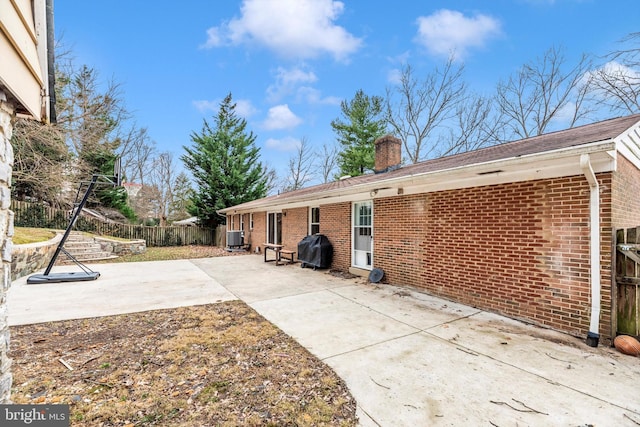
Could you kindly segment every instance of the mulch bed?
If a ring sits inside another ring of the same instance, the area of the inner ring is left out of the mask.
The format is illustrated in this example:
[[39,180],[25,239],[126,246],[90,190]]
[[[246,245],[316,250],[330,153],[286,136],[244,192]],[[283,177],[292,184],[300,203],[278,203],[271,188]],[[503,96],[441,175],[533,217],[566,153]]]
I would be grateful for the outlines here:
[[259,426],[353,426],[357,424],[355,413],[356,404],[343,381],[327,366],[241,301],[233,301],[216,304],[105,317],[11,327],[11,351],[13,380],[12,399],[14,403],[45,404],[70,404],[71,426]]

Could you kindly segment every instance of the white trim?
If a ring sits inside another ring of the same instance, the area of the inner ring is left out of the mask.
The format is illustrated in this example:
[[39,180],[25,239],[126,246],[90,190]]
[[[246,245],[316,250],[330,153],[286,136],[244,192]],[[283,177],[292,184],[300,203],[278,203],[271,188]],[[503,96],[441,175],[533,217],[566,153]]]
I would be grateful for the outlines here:
[[[373,268],[374,260],[374,209],[373,211],[374,205],[373,200],[370,199],[357,202],[353,202],[351,206],[351,266],[355,268],[366,270],[370,270]],[[371,225],[369,226],[371,231],[369,252],[370,264],[368,265],[362,265],[356,264],[355,234],[356,223],[356,206],[364,204],[369,204],[371,211]]]
[[[282,227],[278,228],[277,223],[277,214],[281,215],[281,222],[282,220],[282,211],[268,211],[264,214],[266,215],[265,221],[266,225],[265,234],[265,242],[275,244],[279,233],[281,239],[282,241],[282,232],[281,228]],[[274,234],[275,241],[271,242],[269,238],[270,223],[269,216],[273,214],[275,219],[276,219],[275,224],[275,229],[274,227],[275,236]]]
[[[579,159],[582,154],[590,154],[592,168],[595,173],[616,171],[616,148],[622,145],[613,140],[608,140],[568,148],[543,152],[519,157],[515,157],[453,168],[402,176],[389,179],[380,179],[373,182],[298,196],[283,201],[275,200],[237,211],[255,212],[273,209],[288,209],[345,202],[357,202],[376,198],[457,189],[561,177],[583,175]],[[225,213],[232,208],[220,210]],[[496,173],[487,173],[492,171],[501,171]]]
[[319,230],[320,226],[320,222],[313,222],[313,209],[317,209],[320,210],[320,206],[309,206],[308,213],[308,233],[309,235],[313,235],[312,230],[312,225],[317,224]]
[[639,169],[640,169],[640,130],[637,126],[632,127],[616,138],[616,147],[619,152]]

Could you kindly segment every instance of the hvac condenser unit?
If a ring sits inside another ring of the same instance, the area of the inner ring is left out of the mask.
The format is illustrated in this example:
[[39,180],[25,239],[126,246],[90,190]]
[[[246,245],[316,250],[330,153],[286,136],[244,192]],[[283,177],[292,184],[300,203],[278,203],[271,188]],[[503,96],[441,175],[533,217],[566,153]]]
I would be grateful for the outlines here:
[[239,230],[235,231],[227,231],[227,246],[231,247],[236,246],[241,246],[244,244],[243,241],[243,231]]

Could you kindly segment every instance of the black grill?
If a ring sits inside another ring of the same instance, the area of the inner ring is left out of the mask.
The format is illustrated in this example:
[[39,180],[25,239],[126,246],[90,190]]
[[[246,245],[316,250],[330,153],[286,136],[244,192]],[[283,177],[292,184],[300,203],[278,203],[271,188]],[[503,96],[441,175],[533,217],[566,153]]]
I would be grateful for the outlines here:
[[333,250],[332,245],[327,237],[321,234],[314,234],[316,235],[305,236],[298,244],[298,259],[301,263],[301,267],[310,266],[314,268],[329,268],[332,261]]

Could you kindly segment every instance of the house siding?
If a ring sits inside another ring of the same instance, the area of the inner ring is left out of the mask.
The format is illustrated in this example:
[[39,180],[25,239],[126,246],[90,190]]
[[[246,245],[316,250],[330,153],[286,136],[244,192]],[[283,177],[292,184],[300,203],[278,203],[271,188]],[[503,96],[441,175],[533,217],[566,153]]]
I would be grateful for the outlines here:
[[[245,241],[251,245],[251,250],[255,251],[257,247],[259,251],[263,251],[262,246],[267,241],[266,234],[266,220],[267,220],[265,212],[257,212],[253,214],[253,220],[254,224],[253,229],[249,230],[249,221],[246,226],[249,233],[245,232]],[[247,238],[249,239],[247,242]]]
[[345,202],[320,206],[320,233],[325,235],[329,240],[333,247],[333,255],[331,268],[342,271],[347,271],[351,266],[351,203]]
[[[584,335],[589,326],[590,304],[589,237],[589,187],[584,176],[527,182],[447,191],[374,200],[374,266],[384,270],[386,282],[417,287],[437,295],[579,336]],[[609,336],[610,286],[608,274],[603,270],[603,285],[601,334]],[[599,177],[603,196],[602,213],[610,212],[610,178],[609,174]],[[603,233],[602,247],[609,245],[610,230]],[[602,222],[603,229],[607,227],[607,221]]]
[[640,226],[640,197],[636,197],[640,194],[640,171],[628,160],[622,156],[618,156],[617,166],[617,170],[613,178],[613,189],[612,196],[613,200],[612,207],[612,217],[613,225],[617,228],[627,228]]
[[[576,176],[374,199],[373,266],[384,270],[386,283],[415,287],[445,298],[581,337],[589,330],[591,304],[590,277],[590,239],[589,208],[590,190],[585,176]],[[622,228],[640,226],[640,198],[629,196],[640,194],[640,171],[629,161],[620,155],[616,172],[597,174],[600,190],[600,218],[601,296],[600,339],[605,346],[611,339],[611,227]],[[351,266],[351,202],[320,205],[320,232],[329,238],[334,250],[332,269],[348,271]],[[308,234],[308,207],[283,210],[282,227],[284,247],[295,251],[300,240]],[[266,241],[266,212],[254,213],[254,230],[248,230],[249,216],[244,217],[252,249]]]
[[290,250],[297,252],[297,245],[308,233],[308,208],[304,207],[300,208],[283,210],[282,227],[282,236],[284,248]]

